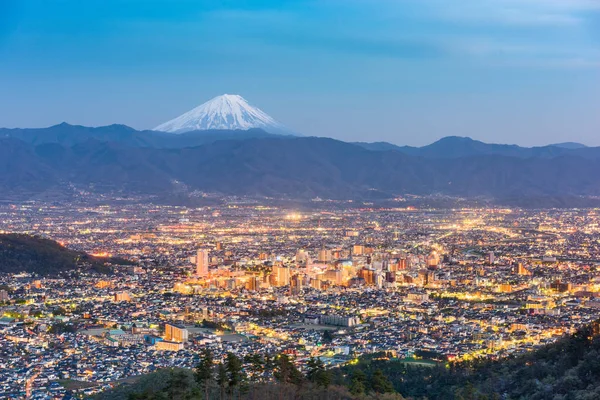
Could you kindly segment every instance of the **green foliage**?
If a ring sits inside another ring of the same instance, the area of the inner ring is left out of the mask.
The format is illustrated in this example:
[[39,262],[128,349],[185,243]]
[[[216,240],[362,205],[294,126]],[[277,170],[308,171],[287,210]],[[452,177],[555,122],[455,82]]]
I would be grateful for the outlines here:
[[244,357],[244,361],[248,366],[248,371],[251,375],[252,381],[257,382],[261,381],[267,367],[270,367],[270,365],[267,365],[267,360],[263,358],[260,354],[251,354],[253,355],[248,355]]
[[360,395],[365,393],[366,389],[366,381],[367,377],[363,371],[357,368],[353,373],[349,389],[352,394],[356,395]]
[[376,369],[371,378],[371,384],[372,388],[375,393],[392,393],[395,391],[393,386],[389,379],[384,374],[381,369]]
[[328,387],[331,383],[331,373],[325,369],[323,362],[318,358],[311,357],[307,363],[307,367],[306,378],[311,382],[315,384],[320,387]]
[[536,351],[496,361],[486,360],[476,360],[462,363],[425,367],[406,364],[397,360],[378,360],[374,358],[363,359],[356,365],[342,367],[336,373],[333,381],[349,386],[350,392],[356,394],[367,392],[385,393],[390,390],[389,382],[396,391],[407,397],[417,399],[423,398],[444,400],[525,399],[535,400],[550,399],[570,399],[574,400],[600,398],[600,337],[594,335],[598,330],[598,323],[591,326],[583,328],[572,336],[563,338],[554,344],[546,346]]
[[332,333],[328,330],[325,330],[323,333],[322,339],[323,343],[330,343],[333,341],[333,337]]
[[205,399],[209,399],[209,388],[214,378],[214,361],[212,353],[209,349],[204,349],[201,353],[201,357],[199,362],[195,369],[195,377],[196,381],[203,390],[205,394]]
[[[307,362],[306,379],[288,356],[284,354],[273,357],[248,356],[244,361],[261,374],[268,376],[271,371],[277,383],[258,383],[254,380],[246,385],[241,361],[231,353],[224,362],[218,365],[216,375],[205,371],[212,371],[207,362],[212,356],[204,352],[194,379],[188,379],[192,372],[178,373],[171,371],[162,385],[142,388],[129,392],[133,400],[187,399],[224,400],[228,399],[253,400],[287,399],[400,400],[405,396],[411,399],[462,400],[486,400],[515,399],[542,400],[546,399],[589,400],[600,398],[600,338],[594,334],[600,330],[600,325],[596,324],[583,328],[573,335],[533,352],[498,361],[478,360],[463,363],[424,367],[376,356],[365,357],[355,365],[349,365],[333,370],[326,371],[321,361],[313,357]],[[211,382],[205,387],[211,387],[202,395],[202,382]]]
[[49,330],[49,333],[53,334],[57,334],[57,335],[65,333],[75,333],[77,330],[77,326],[70,324],[62,322],[57,322],[53,324],[52,324]]
[[52,310],[52,314],[55,316],[65,316],[67,312],[65,308],[60,306],[58,307],[57,307]]
[[228,386],[231,391],[238,387],[243,381],[245,377],[243,372],[241,360],[237,356],[232,353],[228,353],[226,357],[225,366],[227,374],[228,382]]
[[201,322],[200,326],[207,329],[218,330],[229,330],[228,326],[222,323],[211,321],[205,319]]
[[13,289],[8,285],[4,284],[0,284],[0,290],[4,290],[8,292],[9,294],[13,292]]
[[291,360],[287,354],[281,354],[276,357],[274,361],[275,369],[273,375],[276,380],[281,383],[296,385],[300,385],[304,379],[302,374]]
[[225,366],[222,362],[218,364],[216,382],[220,390],[222,396],[223,391],[227,388],[228,382],[227,371]]

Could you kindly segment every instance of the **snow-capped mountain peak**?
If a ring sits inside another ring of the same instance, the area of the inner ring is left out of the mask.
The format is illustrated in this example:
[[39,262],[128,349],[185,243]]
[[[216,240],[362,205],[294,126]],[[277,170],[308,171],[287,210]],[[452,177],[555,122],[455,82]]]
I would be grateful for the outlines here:
[[260,128],[271,133],[280,133],[288,131],[283,125],[258,108],[251,106],[243,97],[236,95],[225,94],[218,96],[174,119],[158,126],[153,130],[174,133],[182,133],[195,130],[247,130],[253,128]]

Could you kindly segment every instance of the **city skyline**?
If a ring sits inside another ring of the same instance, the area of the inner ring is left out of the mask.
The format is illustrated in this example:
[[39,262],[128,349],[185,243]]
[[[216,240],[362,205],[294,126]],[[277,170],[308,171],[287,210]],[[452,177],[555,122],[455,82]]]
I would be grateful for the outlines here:
[[[1,374],[0,392],[17,398],[57,394],[90,395],[107,390],[106,384],[147,375],[168,367],[192,369],[208,350],[218,364],[235,354],[252,384],[277,384],[270,371],[256,375],[250,356],[271,357],[287,353],[296,367],[309,375],[310,359],[319,358],[331,374],[383,353],[396,364],[421,362],[444,370],[449,364],[530,354],[562,340],[572,332],[595,323],[600,305],[600,213],[598,209],[531,210],[503,208],[422,209],[408,206],[351,209],[323,203],[302,211],[267,203],[258,204],[234,198],[219,205],[196,207],[144,204],[91,205],[86,201],[61,204],[36,202],[0,206],[0,341],[7,361]],[[48,242],[30,234],[57,239],[56,252],[77,251],[99,255],[109,265],[96,271],[84,262],[69,266],[54,262],[57,253],[44,251],[44,258],[35,257],[36,245],[48,249]],[[20,256],[29,255],[31,261],[15,268],[10,248]],[[113,262],[125,258],[130,261],[122,265]],[[408,386],[398,392],[409,397]]]

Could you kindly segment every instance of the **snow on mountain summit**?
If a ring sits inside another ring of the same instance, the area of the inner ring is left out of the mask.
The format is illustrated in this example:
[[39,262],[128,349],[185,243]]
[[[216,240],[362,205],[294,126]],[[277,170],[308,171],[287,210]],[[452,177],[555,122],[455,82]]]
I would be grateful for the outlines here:
[[252,106],[241,96],[225,94],[214,98],[203,104],[170,121],[164,123],[153,129],[159,131],[174,133],[182,133],[195,130],[247,130],[253,128],[260,128],[271,133],[280,133],[288,131],[285,127],[260,109]]

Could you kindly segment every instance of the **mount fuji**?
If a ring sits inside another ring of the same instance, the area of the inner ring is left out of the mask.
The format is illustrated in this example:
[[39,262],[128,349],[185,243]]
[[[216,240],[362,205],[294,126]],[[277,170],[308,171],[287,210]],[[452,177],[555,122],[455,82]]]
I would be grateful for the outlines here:
[[191,131],[204,130],[247,130],[255,128],[261,129],[269,133],[282,134],[291,134],[291,132],[283,125],[258,108],[250,105],[243,97],[236,95],[225,94],[216,97],[174,119],[157,126],[154,130],[178,134]]

